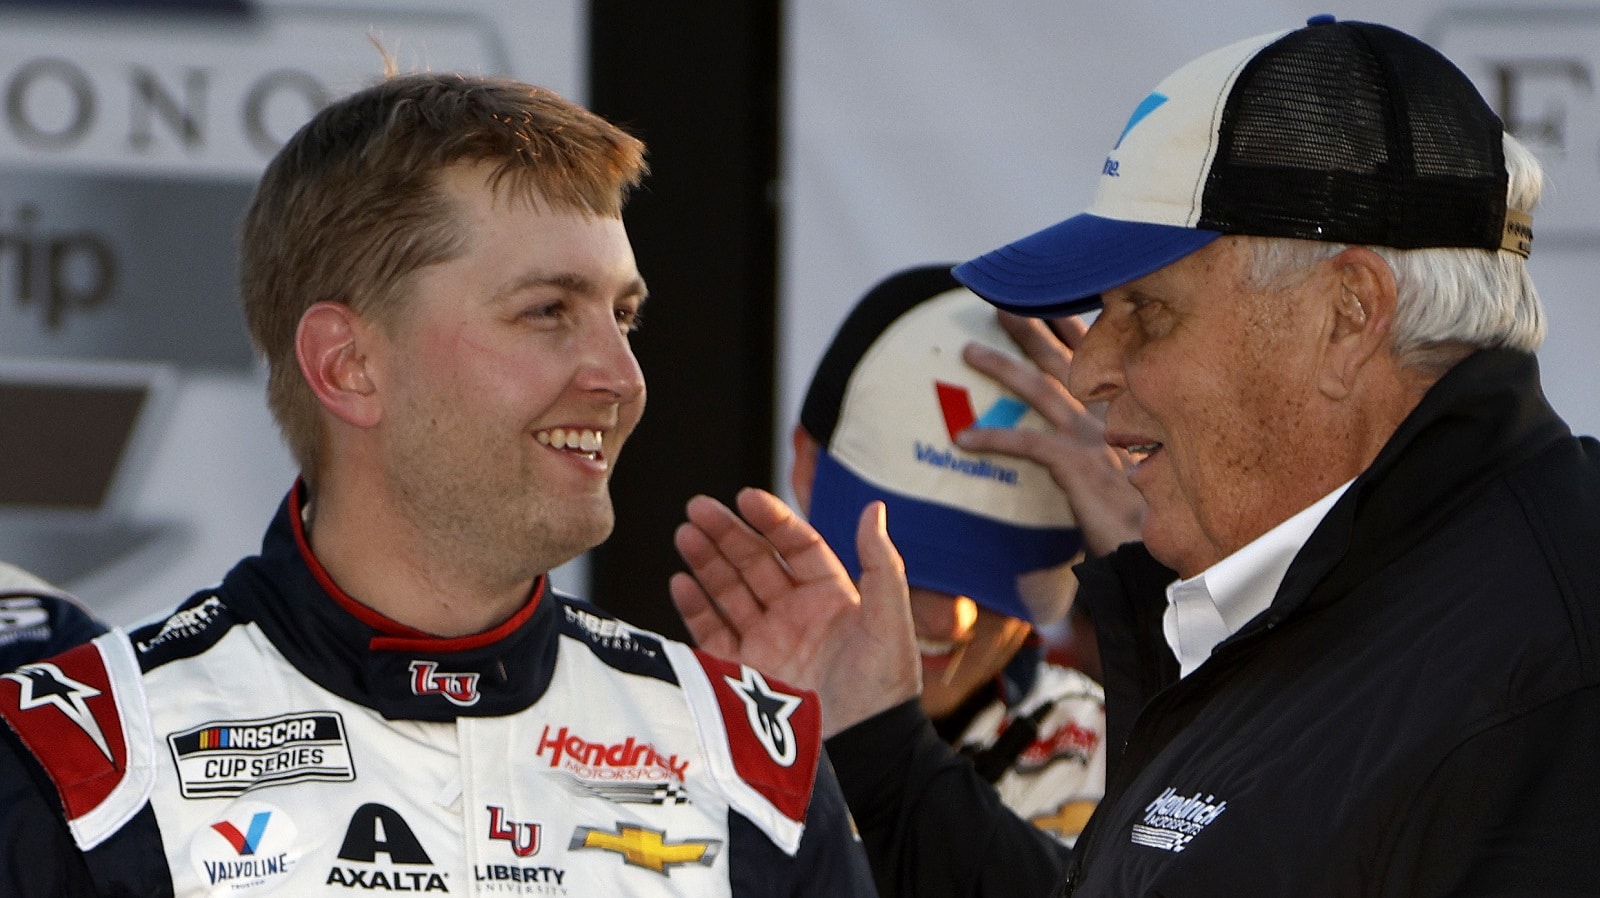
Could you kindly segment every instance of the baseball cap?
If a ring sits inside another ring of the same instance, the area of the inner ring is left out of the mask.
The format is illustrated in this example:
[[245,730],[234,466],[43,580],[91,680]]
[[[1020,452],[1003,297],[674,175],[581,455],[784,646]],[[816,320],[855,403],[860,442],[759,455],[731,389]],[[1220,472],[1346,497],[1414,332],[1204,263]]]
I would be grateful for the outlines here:
[[961,282],[1002,308],[1039,317],[1072,314],[1098,307],[1100,292],[1142,277],[1192,253],[1223,234],[1297,238],[1394,248],[1471,247],[1529,254],[1532,218],[1506,206],[1507,173],[1503,154],[1503,125],[1463,72],[1437,51],[1412,36],[1382,25],[1315,16],[1303,28],[1254,37],[1206,54],[1169,75],[1137,106],[1103,164],[1094,200],[1086,211],[963,264],[953,272]]
[[992,307],[954,281],[948,264],[903,270],[874,286],[848,315],[818,365],[802,406],[801,425],[820,444],[808,518],[855,578],[861,574],[854,541],[860,512],[871,500],[886,503],[889,533],[904,560],[910,585],[973,599],[978,606],[1043,625],[1066,614],[1076,587],[1069,567],[1083,545],[1066,496],[1042,465],[1008,457],[967,452],[954,444],[954,435],[969,426],[1043,428],[1049,425],[1023,401],[965,364],[960,351],[973,341],[1021,359],[1022,352],[999,325]]

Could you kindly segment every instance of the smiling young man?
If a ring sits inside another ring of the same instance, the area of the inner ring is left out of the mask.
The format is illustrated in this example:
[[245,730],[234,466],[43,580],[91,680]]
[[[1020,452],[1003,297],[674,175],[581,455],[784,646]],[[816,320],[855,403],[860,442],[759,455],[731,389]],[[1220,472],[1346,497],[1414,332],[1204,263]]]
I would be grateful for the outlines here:
[[643,145],[601,118],[540,88],[500,79],[424,74],[393,77],[325,108],[282,149],[266,171],[242,230],[241,289],[249,327],[269,366],[268,401],[302,470],[255,555],[163,619],[0,676],[0,892],[9,896],[413,892],[471,895],[871,895],[873,884],[821,746],[816,698],[628,625],[548,587],[547,572],[604,540],[613,527],[608,478],[645,405],[645,382],[628,343],[646,293],[621,218],[623,200],[644,173]]
[[[741,494],[738,515],[703,498],[690,507],[689,561],[704,601],[740,629],[741,659],[787,635],[795,681],[821,686],[832,754],[864,837],[928,894],[984,894],[1448,896],[1593,894],[1600,877],[1599,822],[1600,663],[1600,443],[1574,436],[1542,396],[1535,356],[1545,319],[1526,265],[1542,175],[1461,71],[1422,41],[1383,26],[1316,16],[1301,28],[1239,41],[1179,68],[1140,104],[1107,159],[1091,209],[955,268],[955,277],[1002,309],[1045,318],[1101,307],[1063,378],[1076,398],[1103,410],[1106,443],[1129,458],[1131,482],[1147,500],[1141,540],[1076,568],[1101,647],[1110,746],[1106,792],[1059,882],[1041,873],[1041,848],[1022,822],[987,804],[917,709],[903,577],[875,506],[861,520],[859,591],[799,519],[767,493]],[[980,847],[929,859],[921,847],[965,843]],[[878,652],[851,651],[869,633]]]

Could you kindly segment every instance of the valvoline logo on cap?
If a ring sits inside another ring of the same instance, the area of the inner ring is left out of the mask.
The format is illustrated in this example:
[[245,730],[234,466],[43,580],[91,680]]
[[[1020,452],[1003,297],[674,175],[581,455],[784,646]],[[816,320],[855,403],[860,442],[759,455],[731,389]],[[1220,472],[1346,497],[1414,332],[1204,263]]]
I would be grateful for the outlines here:
[[[1152,112],[1167,102],[1168,97],[1158,92],[1152,92],[1134,110],[1112,149],[1113,154],[1119,149],[1129,133]],[[1111,177],[1121,177],[1120,163],[1113,155],[1108,155],[1103,165],[1102,174]]]
[[945,425],[952,443],[960,432],[974,426],[989,428],[1014,428],[1027,411],[1027,405],[1009,396],[1000,396],[980,418],[976,416],[969,391],[964,387],[936,380],[935,386]]
[[[1002,395],[980,416],[976,415],[970,393],[965,387],[936,380],[935,389],[947,433],[952,443],[960,432],[974,426],[989,428],[1011,428],[1016,426],[1029,409],[1018,399]],[[933,446],[915,440],[916,461],[967,476],[993,480],[1003,484],[1017,485],[1020,473],[1014,468],[994,463],[985,458],[976,459],[960,455],[956,451]]]
[[1129,132],[1132,130],[1152,112],[1168,101],[1168,97],[1158,92],[1152,92],[1135,108],[1119,137],[1113,149],[1119,148]]

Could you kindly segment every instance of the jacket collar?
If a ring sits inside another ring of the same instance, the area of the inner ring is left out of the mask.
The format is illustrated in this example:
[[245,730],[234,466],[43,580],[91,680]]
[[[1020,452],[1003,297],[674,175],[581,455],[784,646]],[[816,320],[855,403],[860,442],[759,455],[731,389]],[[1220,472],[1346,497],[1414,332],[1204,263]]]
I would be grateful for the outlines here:
[[1279,619],[1304,605],[1315,607],[1327,603],[1406,553],[1492,478],[1536,454],[1571,432],[1543,397],[1536,358],[1530,353],[1490,348],[1476,353],[1451,368],[1430,390],[1324,520],[1291,565],[1265,618]]
[[[1403,554],[1487,480],[1571,433],[1543,398],[1534,356],[1509,350],[1482,350],[1462,361],[1436,383],[1330,511],[1293,560],[1270,607],[1222,644],[1226,645],[1272,626],[1290,614],[1328,604]],[[1162,635],[1161,618],[1166,606],[1165,589],[1178,575],[1152,557],[1140,541],[1074,567],[1080,582],[1079,597],[1089,609],[1103,656],[1109,744],[1122,746],[1144,701],[1178,680],[1178,665]]]
[[558,623],[553,601],[546,598],[546,577],[538,578],[523,609],[495,629],[471,636],[450,639],[431,636],[385,617],[342,592],[312,554],[300,520],[305,486],[298,481],[279,509],[264,538],[261,554],[241,562],[225,579],[220,591],[226,603],[242,617],[254,622],[298,670],[331,692],[374,709],[390,719],[452,720],[459,716],[498,716],[522,710],[538,700],[548,686],[556,658]]

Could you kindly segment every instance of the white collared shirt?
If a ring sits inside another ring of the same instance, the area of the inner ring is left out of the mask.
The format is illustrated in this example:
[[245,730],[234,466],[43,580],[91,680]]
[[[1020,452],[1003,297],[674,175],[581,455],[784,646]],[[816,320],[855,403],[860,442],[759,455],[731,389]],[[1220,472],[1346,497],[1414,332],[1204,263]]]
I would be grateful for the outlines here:
[[1180,663],[1180,676],[1186,677],[1209,657],[1214,647],[1270,605],[1291,562],[1337,500],[1351,484],[1353,479],[1191,579],[1175,581],[1167,587],[1168,606],[1162,619],[1165,638]]

